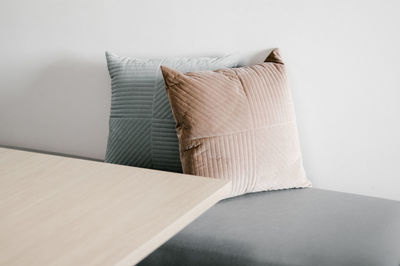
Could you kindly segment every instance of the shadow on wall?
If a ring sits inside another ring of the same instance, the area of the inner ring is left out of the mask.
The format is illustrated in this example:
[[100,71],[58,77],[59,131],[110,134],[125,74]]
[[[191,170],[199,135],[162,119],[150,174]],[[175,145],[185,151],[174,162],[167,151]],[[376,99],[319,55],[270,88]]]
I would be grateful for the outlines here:
[[108,132],[108,118],[110,106],[110,80],[104,56],[101,60],[87,60],[75,57],[63,57],[43,66],[39,69],[35,66],[28,69],[23,69],[19,76],[23,78],[25,73],[30,80],[18,80],[10,82],[13,86],[13,90],[2,105],[3,113],[0,117],[2,124],[6,125],[0,136],[0,143],[5,145],[22,146],[36,149],[103,159],[105,151]]
[[[18,76],[10,76],[1,81],[2,87],[7,87],[7,91],[0,91],[0,122],[2,126],[0,133],[0,144],[61,153],[103,160],[104,158],[108,133],[108,122],[111,94],[110,81],[105,58],[102,54],[94,59],[69,55],[49,60],[45,58],[32,60],[36,63],[31,65],[16,61],[12,67],[7,69],[7,73],[18,73]],[[263,62],[271,50],[262,50],[258,52],[241,55],[243,65],[246,65]],[[41,62],[40,66],[35,62]]]
[[240,65],[251,65],[256,64],[263,63],[266,58],[270,53],[273,49],[273,48],[269,49],[264,49],[259,51],[255,53],[254,52],[247,54],[242,55],[241,57],[242,59],[240,63],[242,64]]

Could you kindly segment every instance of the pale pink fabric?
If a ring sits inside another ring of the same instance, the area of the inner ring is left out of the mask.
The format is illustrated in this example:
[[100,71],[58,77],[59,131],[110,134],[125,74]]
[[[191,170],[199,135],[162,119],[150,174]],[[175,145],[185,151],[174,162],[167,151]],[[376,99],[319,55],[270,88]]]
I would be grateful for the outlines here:
[[303,167],[295,116],[290,90],[287,86],[285,67],[281,60],[278,50],[274,49],[263,64],[245,67],[212,71],[192,72],[185,74],[166,67],[162,67],[168,95],[176,122],[176,128],[180,145],[180,153],[184,173],[231,180],[233,185],[231,196],[252,192],[302,187],[308,187],[312,184],[306,177]]

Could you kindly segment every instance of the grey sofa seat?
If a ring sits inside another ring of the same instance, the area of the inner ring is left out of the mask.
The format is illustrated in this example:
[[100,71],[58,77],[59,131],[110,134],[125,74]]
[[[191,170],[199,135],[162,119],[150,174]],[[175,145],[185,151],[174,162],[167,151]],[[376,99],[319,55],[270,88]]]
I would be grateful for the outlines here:
[[176,266],[205,265],[247,265],[312,266],[337,265],[366,266],[400,266],[400,202],[311,188],[255,193],[222,201],[209,210],[141,262],[139,266],[152,265],[172,265]]

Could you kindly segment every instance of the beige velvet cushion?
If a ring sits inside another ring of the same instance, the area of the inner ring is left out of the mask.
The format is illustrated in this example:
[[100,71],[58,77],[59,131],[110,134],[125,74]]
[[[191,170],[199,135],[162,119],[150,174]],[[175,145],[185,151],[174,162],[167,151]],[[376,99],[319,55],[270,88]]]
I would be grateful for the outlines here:
[[306,177],[303,167],[293,104],[285,72],[285,67],[280,57],[277,48],[267,58],[264,63],[246,67],[209,71],[191,72],[184,74],[164,66],[161,67],[175,120],[180,149],[181,160],[184,173],[216,178],[232,180],[232,196],[259,191],[283,189],[312,186],[310,182]]

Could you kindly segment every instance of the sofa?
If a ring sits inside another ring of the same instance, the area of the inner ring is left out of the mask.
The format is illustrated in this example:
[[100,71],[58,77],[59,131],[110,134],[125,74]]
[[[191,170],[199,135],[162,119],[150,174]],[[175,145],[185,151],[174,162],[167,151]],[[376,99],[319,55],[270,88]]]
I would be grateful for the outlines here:
[[400,266],[400,202],[389,200],[312,188],[286,190],[254,193],[228,199],[221,201],[142,261],[139,266],[172,265],[176,266],[191,265],[195,266],[212,265],[238,266],[243,265],[300,266],[336,266],[340,265],[357,266]]

